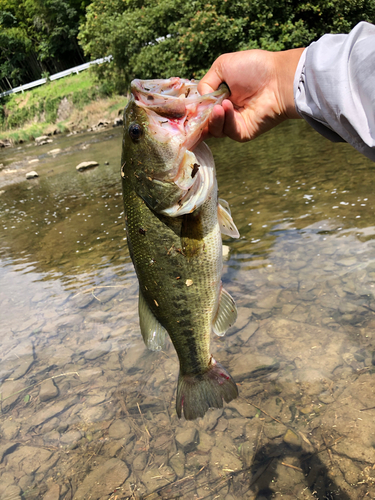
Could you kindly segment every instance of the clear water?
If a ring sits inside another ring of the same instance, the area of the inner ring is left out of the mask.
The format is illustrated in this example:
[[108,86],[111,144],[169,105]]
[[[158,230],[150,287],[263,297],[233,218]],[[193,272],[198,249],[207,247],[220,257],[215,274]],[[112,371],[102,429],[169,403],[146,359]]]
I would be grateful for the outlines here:
[[[224,286],[236,300],[240,317],[224,338],[212,338],[212,353],[232,374],[239,385],[240,399],[194,422],[178,421],[174,403],[178,366],[173,346],[160,353],[147,352],[140,337],[137,313],[137,284],[126,243],[119,171],[122,130],[55,138],[53,144],[37,147],[32,144],[0,151],[0,163],[6,165],[0,175],[0,499],[177,499],[352,499],[375,498],[375,425],[374,368],[375,286],[374,165],[345,144],[330,144],[301,121],[284,125],[249,144],[237,144],[227,140],[209,141],[216,160],[220,196],[230,203],[232,215],[241,234],[240,240],[225,240]],[[79,162],[94,159],[101,166],[80,174],[74,168]],[[23,180],[27,170],[38,170],[39,179]],[[61,151],[53,156],[48,152],[58,147]]]

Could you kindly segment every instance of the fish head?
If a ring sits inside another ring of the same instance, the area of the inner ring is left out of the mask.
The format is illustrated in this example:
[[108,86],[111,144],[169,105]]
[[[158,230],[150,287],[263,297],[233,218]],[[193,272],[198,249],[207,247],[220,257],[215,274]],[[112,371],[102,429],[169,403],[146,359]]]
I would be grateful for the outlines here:
[[123,182],[131,182],[135,190],[154,211],[171,216],[176,216],[191,212],[203,203],[214,183],[214,165],[210,158],[207,163],[208,156],[206,152],[202,154],[199,145],[202,140],[202,134],[214,105],[221,103],[223,99],[229,96],[229,88],[223,83],[218,90],[210,94],[200,95],[197,89],[198,81],[174,78],[163,80],[133,80],[131,87],[131,97],[124,113],[124,129],[122,167]]

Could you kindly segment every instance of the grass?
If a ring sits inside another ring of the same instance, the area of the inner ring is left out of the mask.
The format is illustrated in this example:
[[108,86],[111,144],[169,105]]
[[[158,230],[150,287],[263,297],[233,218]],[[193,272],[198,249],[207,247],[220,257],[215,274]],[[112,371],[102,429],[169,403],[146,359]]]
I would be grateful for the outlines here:
[[104,119],[110,120],[116,117],[125,104],[125,97],[113,94],[113,88],[107,83],[99,83],[91,71],[87,70],[78,74],[74,74],[21,93],[11,95],[0,99],[0,139],[9,139],[14,143],[29,140],[46,133],[53,133],[57,128],[61,131],[76,130],[87,128],[95,124],[95,120]]

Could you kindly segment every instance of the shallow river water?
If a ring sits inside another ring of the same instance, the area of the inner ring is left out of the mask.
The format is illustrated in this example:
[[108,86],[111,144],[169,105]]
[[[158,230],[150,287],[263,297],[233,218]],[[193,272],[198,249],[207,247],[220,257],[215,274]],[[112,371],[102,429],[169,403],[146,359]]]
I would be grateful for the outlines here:
[[[0,162],[6,166],[0,176],[0,499],[86,500],[155,499],[325,499],[354,500],[375,497],[375,217],[375,165],[344,144],[331,144],[300,121],[284,125],[249,144],[236,144],[228,140],[209,141],[216,160],[220,196],[228,201],[242,238],[224,240],[224,286],[236,300],[239,314],[235,326],[222,338],[212,338],[212,352],[238,382],[240,397],[220,410],[212,410],[195,422],[179,421],[175,411],[175,394],[178,371],[177,357],[171,344],[162,353],[147,352],[138,329],[137,282],[127,249],[119,175],[121,129],[54,139],[54,143],[42,146],[28,145],[0,151]],[[79,174],[74,167],[83,160],[97,160],[101,166]],[[26,170],[38,170],[38,179],[24,180]]]

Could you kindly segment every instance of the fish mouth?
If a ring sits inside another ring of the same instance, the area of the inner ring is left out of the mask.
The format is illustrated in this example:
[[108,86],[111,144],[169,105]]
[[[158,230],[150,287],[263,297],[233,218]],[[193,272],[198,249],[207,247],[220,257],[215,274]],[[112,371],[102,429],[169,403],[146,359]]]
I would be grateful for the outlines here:
[[[143,174],[147,180],[148,190],[158,189],[157,203],[150,203],[150,196],[144,198],[151,208],[165,215],[173,217],[190,213],[202,205],[211,191],[215,183],[214,162],[208,147],[202,141],[202,135],[214,105],[219,104],[230,95],[229,87],[224,83],[215,91],[209,94],[201,95],[197,89],[199,81],[183,79],[176,77],[168,79],[144,80],[134,79],[131,84],[131,91],[135,106],[141,109],[146,114],[145,121],[147,132],[147,138],[163,160],[161,167],[157,168],[152,164],[142,166]],[[165,186],[165,198],[159,196]]]
[[192,80],[185,80],[177,77],[164,80],[134,80],[131,84],[131,91],[138,105],[145,108],[149,111],[153,111],[163,117],[173,119],[180,119],[184,117],[186,113],[186,107],[200,97],[201,97],[197,90],[198,81]]
[[167,79],[143,80],[133,80],[131,84],[131,92],[136,105],[145,111],[148,119],[148,130],[153,139],[162,145],[167,145],[174,159],[167,170],[159,173],[153,173],[152,177],[156,180],[174,182],[180,187],[186,189],[190,188],[193,183],[194,175],[188,180],[184,175],[184,170],[187,160],[194,166],[194,158],[191,163],[189,153],[193,153],[202,140],[202,133],[205,128],[212,110],[216,104],[221,104],[224,99],[230,96],[229,87],[224,83],[215,91],[209,94],[201,95],[198,91],[199,80],[189,80],[182,78],[175,77]]
[[[150,132],[154,135],[156,140],[163,142],[172,141],[177,142],[187,150],[193,151],[200,142],[203,130],[207,122],[212,109],[215,105],[220,103],[231,94],[226,84],[221,84],[217,90],[209,94],[201,95],[197,89],[199,80],[189,80],[176,77],[168,79],[142,80],[138,79],[131,81],[131,92],[135,100],[136,105],[144,109],[148,116]],[[179,140],[175,141],[178,135]]]

